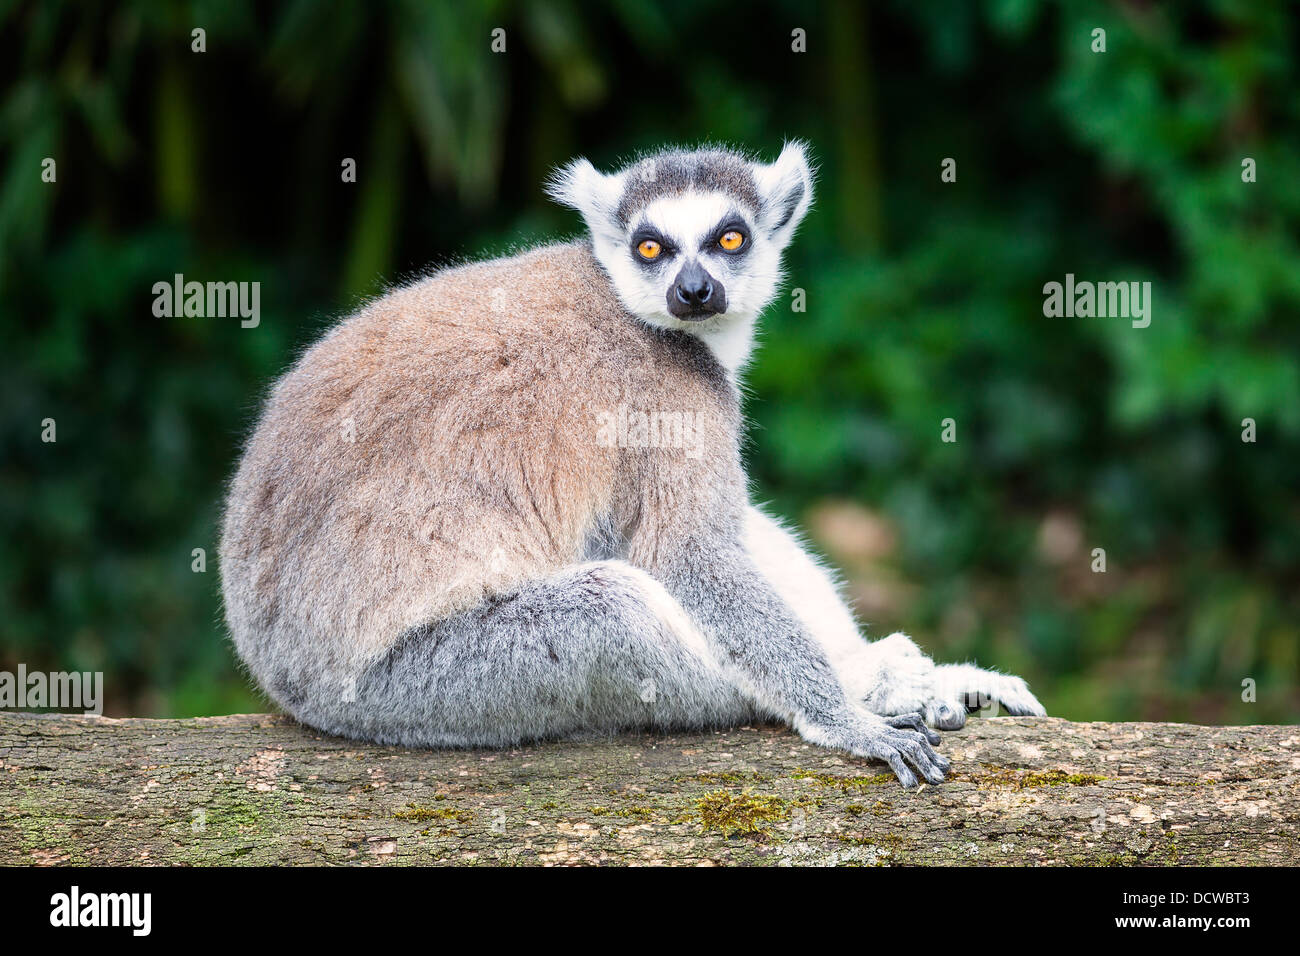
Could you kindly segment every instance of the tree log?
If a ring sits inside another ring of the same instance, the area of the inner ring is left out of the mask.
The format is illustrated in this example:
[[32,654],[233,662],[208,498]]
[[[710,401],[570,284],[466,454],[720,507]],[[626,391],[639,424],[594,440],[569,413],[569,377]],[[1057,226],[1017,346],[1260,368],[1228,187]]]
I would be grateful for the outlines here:
[[1208,727],[1165,723],[1072,723],[1061,719],[1001,718],[972,720],[963,731],[944,735],[943,751],[954,761],[949,782],[906,792],[883,766],[811,746],[782,728],[756,727],[693,734],[640,734],[497,751],[425,751],[367,745],[321,735],[281,716],[255,715],[182,720],[125,719],[0,713],[0,864],[447,864],[1084,865],[1288,864],[1300,856],[1300,728],[1292,726]]

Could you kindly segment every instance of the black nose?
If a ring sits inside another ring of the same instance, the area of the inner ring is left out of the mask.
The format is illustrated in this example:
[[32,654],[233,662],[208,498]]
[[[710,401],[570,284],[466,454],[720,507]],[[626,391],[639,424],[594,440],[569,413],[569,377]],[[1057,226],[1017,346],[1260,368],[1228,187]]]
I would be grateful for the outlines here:
[[668,293],[668,308],[670,313],[681,318],[695,319],[722,312],[726,309],[725,295],[706,270],[696,261],[692,261],[681,269]]
[[703,271],[699,270],[698,274],[688,277],[680,276],[675,284],[675,294],[679,301],[685,305],[695,308],[702,306],[709,301],[713,292],[713,284]]

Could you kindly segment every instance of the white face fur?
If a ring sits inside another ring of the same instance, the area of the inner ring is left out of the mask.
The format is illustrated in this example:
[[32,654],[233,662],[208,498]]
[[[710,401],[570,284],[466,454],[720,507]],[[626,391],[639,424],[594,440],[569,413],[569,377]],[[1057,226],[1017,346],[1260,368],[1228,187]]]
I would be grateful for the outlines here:
[[[774,163],[765,165],[711,151],[650,156],[617,173],[601,174],[585,159],[577,159],[557,172],[548,187],[553,198],[580,211],[590,231],[594,251],[626,309],[651,326],[688,331],[704,340],[733,379],[749,359],[757,316],[775,295],[782,279],[781,256],[812,201],[812,175],[802,143],[789,143]],[[655,178],[661,162],[674,164],[660,189]],[[629,205],[623,201],[638,185],[647,202]],[[708,166],[717,163],[716,176]]]

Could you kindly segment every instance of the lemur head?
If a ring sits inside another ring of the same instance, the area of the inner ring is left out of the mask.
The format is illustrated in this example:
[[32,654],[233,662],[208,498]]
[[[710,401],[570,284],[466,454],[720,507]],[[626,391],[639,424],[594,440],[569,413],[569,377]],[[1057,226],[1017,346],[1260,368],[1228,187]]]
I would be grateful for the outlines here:
[[739,153],[719,148],[666,151],[646,156],[617,172],[601,173],[585,158],[576,159],[554,173],[547,190],[555,200],[579,211],[589,229],[594,251],[626,309],[650,325],[693,332],[708,341],[731,372],[747,358],[755,317],[773,299],[782,277],[781,256],[812,201],[813,178],[804,144],[791,141],[772,164],[761,164]]

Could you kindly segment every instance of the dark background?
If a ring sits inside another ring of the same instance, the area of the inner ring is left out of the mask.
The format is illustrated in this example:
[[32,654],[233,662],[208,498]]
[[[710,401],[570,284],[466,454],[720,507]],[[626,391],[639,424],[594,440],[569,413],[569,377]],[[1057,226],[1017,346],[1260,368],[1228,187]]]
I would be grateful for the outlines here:
[[[790,254],[791,285],[807,290],[807,312],[774,304],[751,376],[752,464],[760,495],[800,523],[849,579],[850,592],[873,637],[903,628],[939,659],[972,658],[1025,676],[1052,713],[1074,718],[1263,722],[1300,720],[1300,228],[1300,65],[1293,5],[1267,3],[897,2],[407,3],[0,3],[0,328],[0,668],[104,670],[108,713],[178,716],[264,709],[237,669],[222,627],[215,549],[223,486],[267,386],[321,330],[389,283],[436,265],[577,232],[577,216],[546,203],[539,186],[549,168],[579,153],[604,166],[656,144],[722,140],[774,157],[785,137],[807,138],[820,164],[819,198]],[[1152,326],[1135,330],[1125,318],[1044,318],[1042,285],[1070,272],[1083,280],[1153,282]],[[261,326],[243,330],[238,318],[155,318],[152,285],[180,273],[190,280],[261,282]],[[357,159],[358,183],[340,182],[342,158]],[[57,183],[40,181],[42,158],[57,159]],[[944,157],[957,159],[957,183],[939,181]],[[1242,158],[1257,160],[1258,182],[1242,183]],[[57,444],[39,440],[44,418],[57,420]],[[957,420],[958,442],[938,440],[946,417]],[[506,53],[489,51],[493,28],[506,29]],[[206,548],[207,572],[191,571],[192,548]],[[192,28],[206,29],[206,53],[191,52]],[[1093,28],[1106,29],[1106,53],[1091,52]],[[807,53],[791,52],[793,29],[806,30]],[[1240,440],[1245,417],[1257,422],[1257,443]],[[1096,547],[1106,549],[1107,573],[1090,570]],[[1242,681],[1257,681],[1257,702],[1242,701]]]

